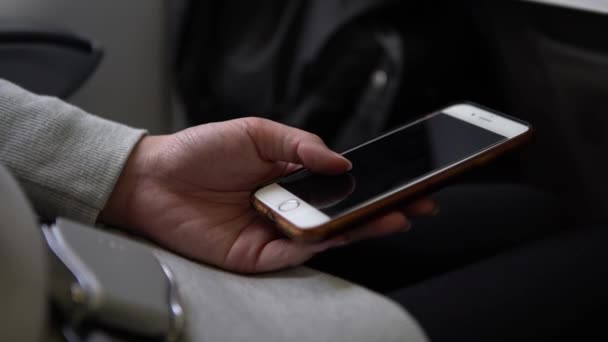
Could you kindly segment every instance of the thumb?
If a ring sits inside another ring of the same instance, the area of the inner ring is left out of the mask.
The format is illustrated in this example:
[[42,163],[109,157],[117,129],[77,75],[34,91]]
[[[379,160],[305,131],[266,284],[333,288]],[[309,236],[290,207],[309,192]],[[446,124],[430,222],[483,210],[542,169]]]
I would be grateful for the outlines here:
[[298,164],[300,164],[314,172],[329,174],[338,174],[346,172],[352,167],[351,163],[347,159],[328,148],[319,137],[311,133],[275,122],[269,120],[257,118],[250,118],[246,120],[246,129],[256,146],[261,158],[276,162],[280,161]]

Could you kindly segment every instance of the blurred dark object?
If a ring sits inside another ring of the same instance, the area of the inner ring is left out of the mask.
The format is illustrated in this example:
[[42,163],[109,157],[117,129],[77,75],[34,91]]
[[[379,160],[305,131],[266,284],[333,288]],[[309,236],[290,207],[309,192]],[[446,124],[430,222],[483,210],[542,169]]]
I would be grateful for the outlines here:
[[376,136],[380,133],[451,102],[466,100],[489,103],[483,94],[488,84],[477,80],[486,76],[485,69],[471,74],[470,69],[483,64],[478,62],[484,59],[471,28],[473,24],[466,6],[446,3],[413,3],[390,0],[341,1],[337,0],[299,0],[295,1],[265,0],[256,2],[226,1],[191,1],[187,12],[177,64],[178,87],[191,125],[251,115],[262,116],[317,133],[334,149],[343,150]]
[[347,2],[331,0],[297,1],[266,0],[258,2],[224,1],[192,1],[188,12],[178,62],[178,85],[191,124],[223,120],[250,115],[260,115],[317,133],[335,147],[342,148],[352,145],[354,140],[365,140],[383,130],[393,102],[399,88],[400,78],[391,76],[401,74],[402,58],[401,39],[395,31],[383,24],[367,21],[365,15],[395,3],[391,0]]
[[473,7],[477,24],[485,35],[485,39],[481,43],[489,49],[496,64],[495,73],[499,82],[493,86],[495,92],[503,94],[505,102],[501,109],[533,123],[537,129],[536,141],[519,162],[527,181],[558,192],[581,221],[608,221],[608,133],[608,14],[604,14],[520,1],[476,1]]
[[95,70],[102,57],[102,51],[99,47],[89,40],[68,32],[33,24],[28,24],[0,19],[0,78],[6,79],[36,93],[59,97],[65,99],[81,86]]

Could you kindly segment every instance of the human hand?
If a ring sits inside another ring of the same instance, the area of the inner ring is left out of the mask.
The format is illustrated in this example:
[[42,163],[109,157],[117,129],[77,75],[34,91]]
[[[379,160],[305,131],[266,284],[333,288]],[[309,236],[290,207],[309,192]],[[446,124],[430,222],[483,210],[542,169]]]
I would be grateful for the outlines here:
[[279,234],[272,224],[257,214],[250,204],[250,193],[259,185],[302,166],[323,174],[339,174],[347,171],[351,166],[349,161],[328,149],[318,136],[265,119],[247,118],[201,125],[168,136],[149,136],[142,139],[131,155],[100,217],[103,222],[128,228],[137,233],[142,234],[183,255],[229,270],[244,273],[266,272],[301,264],[316,254],[327,249],[363,239],[382,236],[407,229],[410,224],[406,216],[431,214],[436,208],[432,200],[421,200],[411,205],[402,212],[396,211],[388,213],[368,223],[329,240],[313,244],[297,243]]

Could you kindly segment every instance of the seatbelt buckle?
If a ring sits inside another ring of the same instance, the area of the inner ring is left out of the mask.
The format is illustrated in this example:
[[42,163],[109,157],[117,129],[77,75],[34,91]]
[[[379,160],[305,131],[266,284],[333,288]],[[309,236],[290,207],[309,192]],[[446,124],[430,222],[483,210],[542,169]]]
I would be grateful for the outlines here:
[[42,228],[47,243],[54,257],[51,267],[51,299],[63,318],[76,332],[80,329],[107,329],[155,340],[176,341],[179,337],[184,325],[184,313],[178,297],[176,284],[170,269],[158,261],[151,251],[142,244],[115,234],[64,219],[58,219],[55,223]]

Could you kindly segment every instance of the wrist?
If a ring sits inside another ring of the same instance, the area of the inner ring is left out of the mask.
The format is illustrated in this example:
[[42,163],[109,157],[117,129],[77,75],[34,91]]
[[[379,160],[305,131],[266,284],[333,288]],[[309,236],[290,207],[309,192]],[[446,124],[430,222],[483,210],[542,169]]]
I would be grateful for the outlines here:
[[144,136],[134,147],[125,164],[104,207],[101,211],[98,220],[107,224],[123,227],[133,227],[134,223],[133,210],[134,212],[134,206],[138,201],[137,197],[141,191],[142,185],[150,175],[153,156],[158,137],[150,136]]

